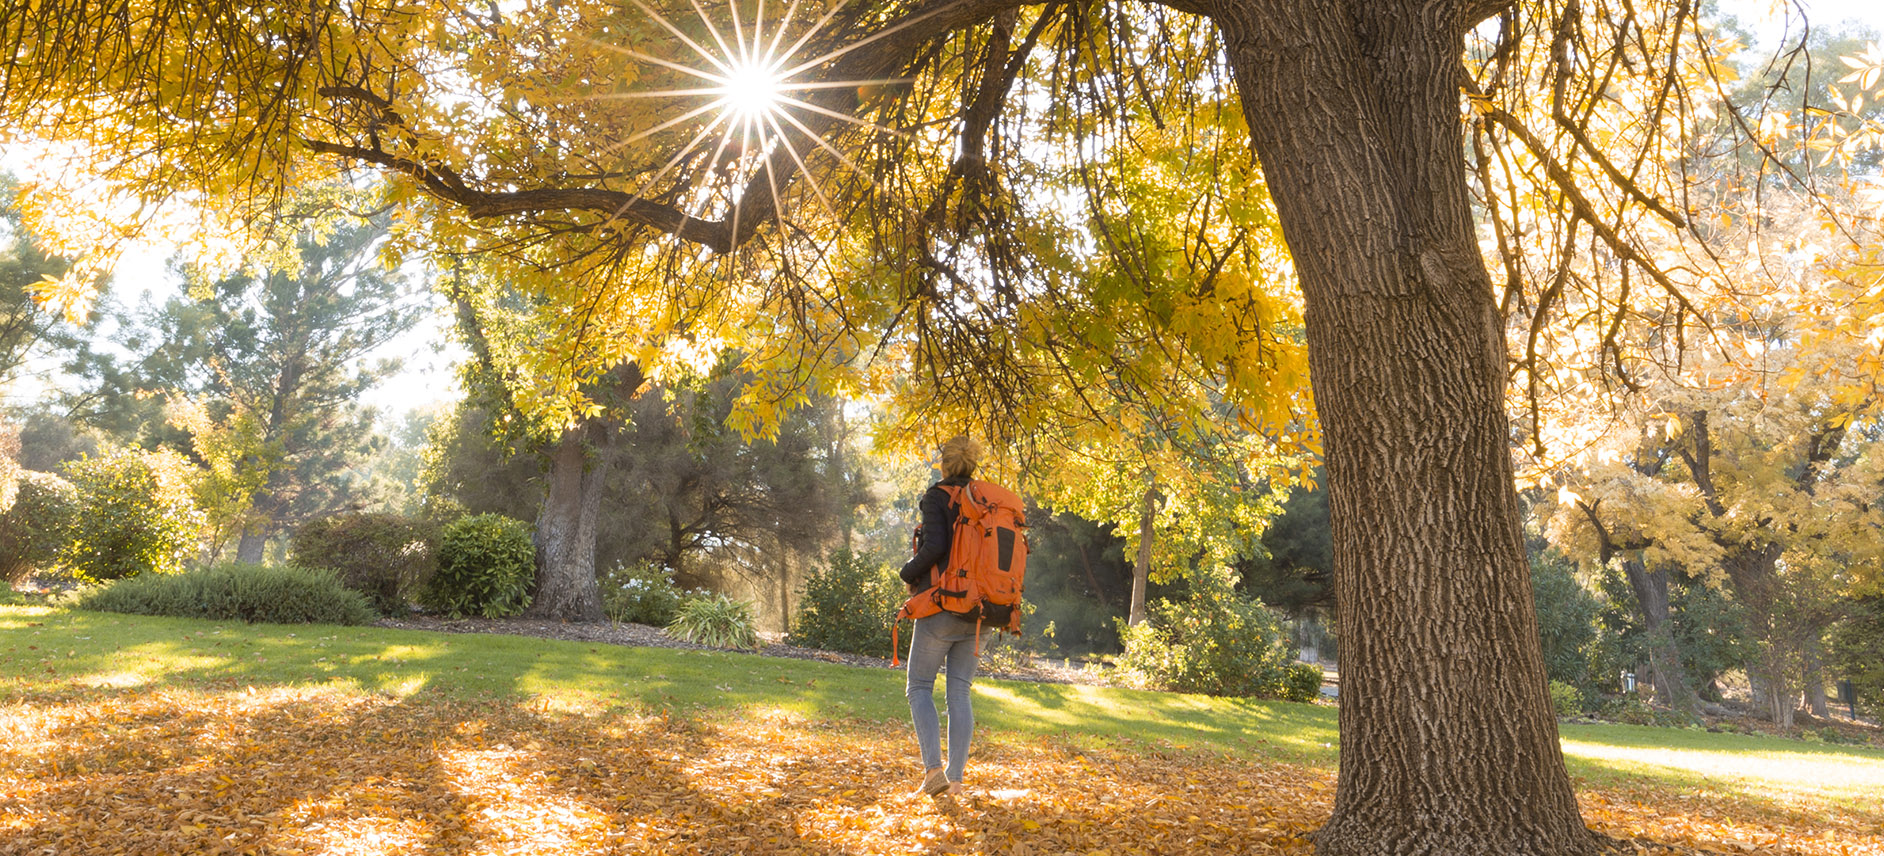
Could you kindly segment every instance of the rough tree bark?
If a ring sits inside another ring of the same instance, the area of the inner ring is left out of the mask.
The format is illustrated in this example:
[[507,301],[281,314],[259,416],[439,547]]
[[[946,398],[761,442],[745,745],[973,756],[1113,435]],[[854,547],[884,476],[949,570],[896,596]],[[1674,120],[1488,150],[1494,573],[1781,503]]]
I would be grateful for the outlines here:
[[[545,497],[539,511],[534,537],[537,567],[532,603],[525,613],[527,617],[579,621],[599,621],[604,619],[594,561],[601,497],[607,474],[607,458],[601,453],[614,435],[614,417],[591,417],[564,431],[544,452],[549,471]],[[626,363],[608,371],[593,390],[600,398],[622,403],[637,394],[645,379],[638,364]]]
[[534,533],[537,568],[532,603],[525,612],[526,617],[599,622],[603,616],[594,564],[594,551],[602,488],[607,470],[605,458],[596,453],[606,440],[607,426],[597,418],[565,431],[548,450],[549,479]]
[[1460,4],[1349,3],[1332,0],[1225,0],[1211,12],[1222,30],[1247,120],[1304,292],[1312,382],[1325,439],[1341,646],[1341,770],[1333,815],[1314,839],[1323,856],[1591,854],[1598,842],[1581,821],[1551,715],[1509,451],[1504,401],[1506,353],[1500,318],[1476,240],[1462,146],[1460,60],[1468,15]]

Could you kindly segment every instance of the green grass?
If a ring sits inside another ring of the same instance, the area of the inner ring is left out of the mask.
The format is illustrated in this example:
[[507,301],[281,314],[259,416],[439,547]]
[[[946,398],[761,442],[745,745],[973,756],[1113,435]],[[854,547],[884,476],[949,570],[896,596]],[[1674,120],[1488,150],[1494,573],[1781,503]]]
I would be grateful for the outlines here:
[[[731,653],[627,647],[491,635],[448,634],[320,625],[261,625],[109,614],[36,606],[0,606],[0,697],[12,689],[46,694],[76,687],[125,688],[180,685],[324,684],[401,696],[433,692],[450,696],[540,698],[576,706],[603,704],[641,711],[664,710],[704,717],[730,716],[758,708],[787,710],[810,716],[901,722],[908,714],[901,672]],[[1019,737],[1066,734],[1071,740],[1166,744],[1179,749],[1252,753],[1282,761],[1331,767],[1336,760],[1334,709],[1289,703],[1230,700],[1129,690],[980,679],[976,683],[978,724]]]
[[[736,717],[756,709],[781,709],[812,717],[897,722],[907,717],[901,672],[726,653],[624,647],[501,636],[421,633],[365,627],[254,625],[93,613],[25,603],[16,595],[0,606],[0,699],[26,694],[64,694],[79,689],[191,686],[334,685],[360,692],[530,699],[561,705],[672,712],[701,718]],[[1333,768],[1338,760],[1336,716],[1332,707],[985,679],[976,681],[976,719],[991,732],[1018,739],[1062,735],[1078,744],[1099,742],[1168,750],[1233,753],[1242,757]],[[1884,749],[1818,744],[1778,738],[1620,725],[1563,727],[1566,760],[1574,776],[1596,787],[1643,785],[1687,793],[1735,796],[1778,804],[1821,801],[1873,815],[1872,795],[1884,790]]]
[[1560,728],[1566,759],[1572,772],[1592,784],[1603,785],[1650,782],[1689,793],[1705,793],[1782,802],[1828,802],[1835,806],[1876,815],[1884,823],[1884,813],[1879,812],[1877,794],[1884,793],[1884,748],[1813,743],[1791,739],[1686,729],[1622,725],[1565,725]]

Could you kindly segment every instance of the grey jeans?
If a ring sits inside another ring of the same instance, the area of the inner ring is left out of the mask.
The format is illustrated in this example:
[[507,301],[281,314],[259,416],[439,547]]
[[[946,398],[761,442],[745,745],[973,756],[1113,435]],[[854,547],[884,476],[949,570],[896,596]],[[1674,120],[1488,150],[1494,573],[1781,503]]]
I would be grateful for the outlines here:
[[978,663],[976,625],[946,612],[917,620],[912,630],[908,661],[907,690],[916,737],[926,770],[942,766],[938,713],[934,699],[934,686],[937,674],[946,665],[946,700],[949,744],[947,778],[952,783],[962,783],[973,727],[973,715],[970,695],[971,685]]

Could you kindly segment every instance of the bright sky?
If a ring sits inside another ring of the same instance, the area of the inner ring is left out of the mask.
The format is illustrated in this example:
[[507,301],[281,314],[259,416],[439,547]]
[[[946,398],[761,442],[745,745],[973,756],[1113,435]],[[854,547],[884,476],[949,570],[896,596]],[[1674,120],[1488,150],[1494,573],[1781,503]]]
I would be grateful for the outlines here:
[[[1813,26],[1836,25],[1851,22],[1867,25],[1875,30],[1884,31],[1884,4],[1874,0],[1803,0],[1798,5],[1804,8],[1805,21]],[[1720,10],[1734,16],[1758,31],[1783,24],[1782,15],[1790,14],[1795,25],[1799,22],[1799,11],[1791,1],[1783,0],[1720,0]]]

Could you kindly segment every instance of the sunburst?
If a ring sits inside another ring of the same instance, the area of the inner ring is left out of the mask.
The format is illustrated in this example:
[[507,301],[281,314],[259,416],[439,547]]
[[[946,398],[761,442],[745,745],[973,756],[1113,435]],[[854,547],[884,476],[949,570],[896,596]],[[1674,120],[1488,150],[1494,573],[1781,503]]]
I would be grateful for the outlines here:
[[624,148],[658,133],[703,122],[696,133],[634,191],[633,200],[654,193],[674,171],[710,150],[709,169],[697,169],[681,202],[687,215],[701,220],[721,216],[737,230],[745,188],[762,176],[772,193],[772,216],[784,219],[777,176],[773,175],[774,155],[782,145],[790,164],[830,215],[836,217],[829,195],[807,163],[814,147],[854,172],[864,172],[850,157],[824,139],[813,125],[830,120],[898,136],[903,132],[816,103],[812,94],[820,90],[906,83],[907,78],[822,80],[817,71],[853,50],[908,25],[910,21],[860,42],[810,56],[805,49],[844,8],[839,2],[807,25],[799,20],[800,0],[793,0],[775,20],[768,21],[764,0],[760,1],[751,20],[742,20],[738,0],[727,0],[724,28],[699,0],[689,0],[693,12],[706,31],[706,39],[696,38],[642,0],[629,1],[687,48],[698,62],[679,62],[620,47],[607,46],[640,62],[660,67],[699,81],[697,86],[621,93],[603,98],[667,100],[676,104],[673,115],[610,146],[609,150]]

